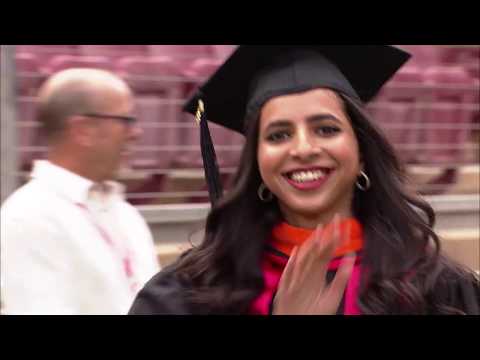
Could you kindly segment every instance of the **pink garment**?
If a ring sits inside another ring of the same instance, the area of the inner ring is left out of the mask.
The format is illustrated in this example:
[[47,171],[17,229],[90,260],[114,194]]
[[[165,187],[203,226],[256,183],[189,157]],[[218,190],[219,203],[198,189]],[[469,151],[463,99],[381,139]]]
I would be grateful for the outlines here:
[[[264,276],[264,288],[260,295],[252,302],[250,309],[250,314],[257,315],[270,315],[270,305],[277,290],[280,279],[288,260],[272,253],[266,251],[261,265]],[[344,315],[359,315],[361,314],[356,301],[358,297],[358,291],[361,272],[360,260],[358,256],[346,289],[344,301]],[[336,270],[340,264],[341,259],[335,258],[329,265],[329,270]]]

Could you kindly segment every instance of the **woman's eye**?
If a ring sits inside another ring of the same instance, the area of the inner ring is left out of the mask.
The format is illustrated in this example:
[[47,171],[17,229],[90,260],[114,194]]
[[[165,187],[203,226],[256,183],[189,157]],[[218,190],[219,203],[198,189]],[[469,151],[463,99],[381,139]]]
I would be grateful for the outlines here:
[[267,140],[273,142],[280,142],[285,140],[289,138],[290,136],[290,134],[288,132],[284,131],[279,131],[270,134],[267,136]]
[[330,136],[335,134],[338,132],[340,132],[340,130],[338,127],[330,126],[322,126],[318,128],[317,128],[316,132],[321,135],[326,136]]

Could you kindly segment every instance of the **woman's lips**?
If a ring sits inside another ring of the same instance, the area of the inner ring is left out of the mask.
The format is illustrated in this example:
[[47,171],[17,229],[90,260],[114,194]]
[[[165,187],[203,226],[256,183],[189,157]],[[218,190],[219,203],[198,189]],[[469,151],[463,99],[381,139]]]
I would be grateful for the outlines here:
[[305,191],[310,190],[315,190],[321,187],[328,179],[332,173],[333,169],[329,168],[312,168],[310,169],[304,169],[291,171],[283,174],[284,177],[289,184],[296,189]]

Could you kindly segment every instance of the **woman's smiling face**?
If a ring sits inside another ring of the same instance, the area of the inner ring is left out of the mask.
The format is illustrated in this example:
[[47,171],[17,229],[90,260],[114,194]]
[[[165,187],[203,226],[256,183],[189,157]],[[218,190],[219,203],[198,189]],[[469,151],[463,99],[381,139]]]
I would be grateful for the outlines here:
[[315,89],[301,93],[276,97],[266,102],[260,112],[259,138],[257,154],[260,172],[264,183],[276,197],[286,221],[293,225],[305,227],[313,227],[320,223],[330,221],[334,214],[338,213],[342,216],[351,216],[351,208],[356,179],[362,169],[357,138],[345,110],[344,103],[334,91],[326,89]]

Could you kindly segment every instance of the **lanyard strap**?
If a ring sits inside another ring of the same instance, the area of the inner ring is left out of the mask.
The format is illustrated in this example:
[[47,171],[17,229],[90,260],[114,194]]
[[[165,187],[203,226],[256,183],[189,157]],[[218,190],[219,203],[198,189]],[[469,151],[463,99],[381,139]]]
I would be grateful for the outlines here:
[[74,203],[85,212],[91,223],[97,230],[101,236],[114,252],[120,255],[124,272],[128,280],[133,282],[130,287],[131,291],[136,291],[137,283],[134,279],[134,275],[132,265],[132,259],[129,251],[121,251],[118,245],[115,244],[115,243],[109,234],[94,218],[90,210],[84,204],[78,203]]

